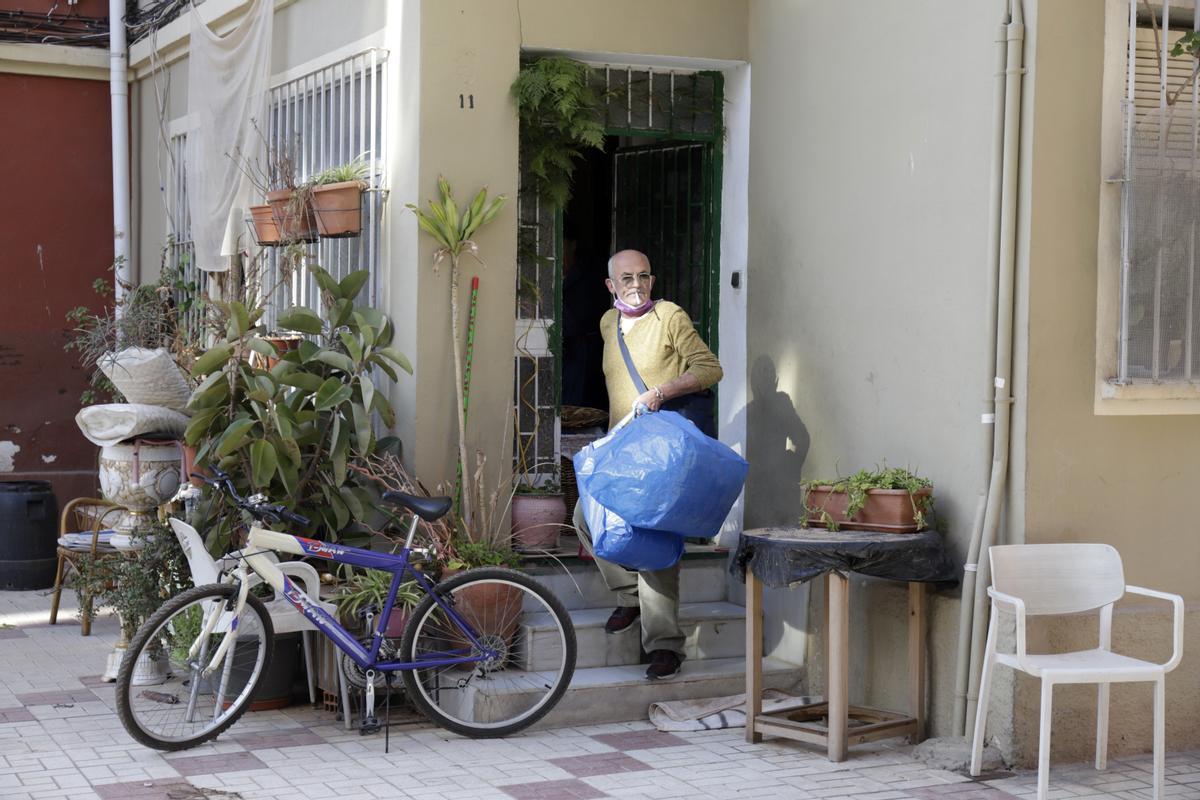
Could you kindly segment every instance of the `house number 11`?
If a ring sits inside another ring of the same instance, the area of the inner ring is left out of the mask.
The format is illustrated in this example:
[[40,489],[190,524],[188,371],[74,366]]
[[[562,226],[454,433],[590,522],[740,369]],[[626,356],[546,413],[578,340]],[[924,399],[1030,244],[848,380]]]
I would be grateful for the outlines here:
[[460,93],[459,97],[460,105],[460,109],[474,109],[475,107],[473,94],[465,95]]

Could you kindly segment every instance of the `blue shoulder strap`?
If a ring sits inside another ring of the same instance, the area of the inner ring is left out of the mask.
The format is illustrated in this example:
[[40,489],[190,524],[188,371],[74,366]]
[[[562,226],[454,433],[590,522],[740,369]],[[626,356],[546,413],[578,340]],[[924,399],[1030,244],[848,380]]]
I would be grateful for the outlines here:
[[639,392],[643,394],[647,391],[647,387],[634,365],[627,347],[624,340],[621,328],[621,317],[619,311],[616,321],[617,336],[621,352],[623,358],[630,376]]

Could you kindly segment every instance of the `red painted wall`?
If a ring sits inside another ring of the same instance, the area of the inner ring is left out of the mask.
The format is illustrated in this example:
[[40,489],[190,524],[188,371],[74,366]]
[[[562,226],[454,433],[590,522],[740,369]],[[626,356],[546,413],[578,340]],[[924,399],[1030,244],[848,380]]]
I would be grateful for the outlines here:
[[61,349],[68,336],[67,310],[79,305],[100,306],[91,284],[99,277],[111,281],[112,241],[112,190],[109,86],[103,81],[0,74],[0,159],[5,190],[0,191],[0,480],[37,479],[52,480],[60,506],[73,497],[95,493],[97,448],[85,439],[73,422],[87,378],[75,355]]

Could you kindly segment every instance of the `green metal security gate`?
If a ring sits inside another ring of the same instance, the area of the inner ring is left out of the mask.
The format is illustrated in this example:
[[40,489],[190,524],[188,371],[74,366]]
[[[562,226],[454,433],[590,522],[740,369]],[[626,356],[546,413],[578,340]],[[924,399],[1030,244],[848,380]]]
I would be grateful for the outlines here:
[[715,218],[719,210],[712,198],[713,182],[720,179],[713,175],[712,164],[715,145],[710,143],[664,143],[618,150],[614,156],[614,182],[612,225],[612,252],[634,247],[648,255],[655,277],[655,293],[657,297],[675,302],[687,311],[701,337],[715,349],[717,306],[716,301],[718,269]]
[[[604,118],[606,135],[622,137],[627,142],[614,155],[612,250],[632,247],[647,253],[656,276],[656,296],[675,302],[687,310],[703,339],[717,353],[720,210],[723,130],[723,76],[717,72],[693,72],[608,66],[593,69],[592,81],[605,100]],[[516,468],[528,479],[548,477],[560,454],[561,338],[556,324],[562,317],[562,209],[545,206],[537,197],[525,163],[521,163],[518,205],[517,329],[515,383]]]

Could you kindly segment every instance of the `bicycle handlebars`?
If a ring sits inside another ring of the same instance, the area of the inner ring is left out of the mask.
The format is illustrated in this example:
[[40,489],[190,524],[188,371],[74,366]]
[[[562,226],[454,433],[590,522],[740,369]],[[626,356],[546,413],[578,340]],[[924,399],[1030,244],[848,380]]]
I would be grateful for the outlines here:
[[191,473],[191,477],[196,478],[213,487],[228,494],[237,506],[260,520],[275,522],[286,520],[301,525],[306,526],[310,524],[310,520],[302,515],[290,511],[280,504],[254,503],[238,494],[235,487],[231,476],[218,468],[212,467],[212,477],[195,472]]

